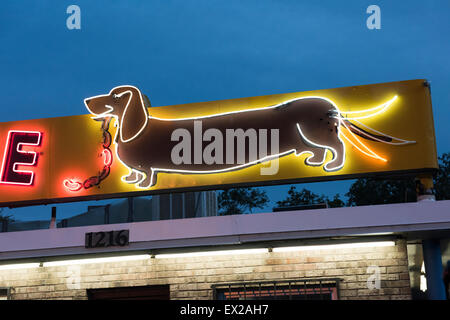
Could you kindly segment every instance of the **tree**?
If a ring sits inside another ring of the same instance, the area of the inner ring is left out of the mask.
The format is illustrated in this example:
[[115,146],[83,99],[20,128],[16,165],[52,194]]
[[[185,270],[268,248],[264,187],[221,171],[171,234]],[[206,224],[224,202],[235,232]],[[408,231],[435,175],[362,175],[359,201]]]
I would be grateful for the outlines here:
[[16,220],[14,220],[12,215],[2,215],[1,212],[2,212],[4,208],[0,208],[0,232],[2,232],[6,231],[8,223],[14,222]]
[[[416,186],[414,177],[409,177],[404,179],[394,179],[384,180],[373,178],[365,178],[359,179],[352,184],[346,196],[348,196],[348,206],[354,206],[380,204],[411,202],[417,201],[416,190]],[[436,198],[438,200],[450,199],[450,153],[444,153],[439,158],[439,169],[434,177],[434,186]]]
[[439,170],[436,174],[434,178],[434,184],[436,200],[450,200],[450,152],[442,154],[439,158]]
[[340,199],[340,195],[339,194],[335,194],[333,200],[328,200],[328,206],[332,208],[343,207],[345,206],[345,202],[344,201]]
[[278,207],[286,207],[303,205],[307,205],[323,203],[327,203],[329,207],[341,207],[345,205],[344,201],[339,198],[339,194],[336,194],[330,202],[329,198],[322,194],[320,196],[316,194],[311,191],[304,188],[300,191],[297,191],[295,186],[291,186],[288,192],[288,196],[283,200],[277,202]]
[[391,180],[382,180],[374,178],[361,178],[352,184],[346,196],[348,197],[348,206],[355,206],[381,204],[395,203],[408,202],[412,202],[416,201],[416,195],[414,178],[410,178],[399,180],[389,179]]
[[248,188],[233,188],[224,190],[219,194],[218,198],[218,202],[219,214],[223,215],[242,214],[247,212],[252,213],[253,208],[263,208],[267,204],[269,200],[267,196],[266,191],[260,189],[252,188],[246,187]]

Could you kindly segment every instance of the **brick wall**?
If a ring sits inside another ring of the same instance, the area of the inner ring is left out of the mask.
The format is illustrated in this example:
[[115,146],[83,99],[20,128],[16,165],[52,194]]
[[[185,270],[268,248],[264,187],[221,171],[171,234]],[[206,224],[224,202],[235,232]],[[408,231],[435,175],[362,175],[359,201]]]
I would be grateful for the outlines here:
[[[159,259],[51,267],[41,267],[32,269],[0,270],[0,287],[11,287],[11,299],[87,299],[86,289],[169,284],[171,299],[213,299],[211,285],[248,281],[249,282],[269,280],[300,280],[304,278],[340,278],[340,299],[411,299],[406,244],[402,240],[392,247],[358,248],[292,252],[274,252],[261,254]],[[369,265],[379,267],[381,279],[381,289],[368,289],[367,280],[373,274],[368,269]]]

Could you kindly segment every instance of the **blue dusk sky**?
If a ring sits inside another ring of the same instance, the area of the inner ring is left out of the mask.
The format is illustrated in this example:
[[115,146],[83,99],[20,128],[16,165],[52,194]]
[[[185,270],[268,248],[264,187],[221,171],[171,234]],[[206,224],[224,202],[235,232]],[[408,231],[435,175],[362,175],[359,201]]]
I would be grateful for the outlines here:
[[[0,122],[85,114],[83,98],[107,92],[114,86],[125,84],[135,85],[148,95],[153,106],[159,106],[367,84],[423,78],[431,81],[434,116],[438,154],[450,151],[449,113],[450,101],[450,0],[375,1],[353,0],[340,1],[332,0],[305,1],[273,0],[189,0],[139,1],[135,0],[93,1],[70,0],[32,1],[3,1],[0,8]],[[50,218],[50,205],[2,211],[22,220]],[[312,191],[329,195],[346,193],[352,181],[303,184]],[[381,7],[381,30],[370,30],[366,27],[367,7],[373,3]],[[66,27],[67,7],[74,4],[81,8],[81,30],[70,30]],[[84,211],[88,203],[58,205],[58,219]],[[276,200],[281,200],[289,188],[290,185],[266,188],[271,200],[270,206],[260,211],[270,211]],[[109,201],[99,201],[88,204],[101,204]]]

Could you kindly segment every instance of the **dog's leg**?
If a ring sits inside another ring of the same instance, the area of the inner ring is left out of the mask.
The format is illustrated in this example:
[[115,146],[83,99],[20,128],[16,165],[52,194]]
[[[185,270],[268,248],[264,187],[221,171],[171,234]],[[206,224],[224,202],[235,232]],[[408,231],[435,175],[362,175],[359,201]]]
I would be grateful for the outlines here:
[[144,178],[144,175],[141,173],[137,171],[131,169],[129,174],[125,176],[122,177],[122,181],[123,181],[130,184],[136,183],[140,181]]
[[308,151],[309,151],[313,154],[305,159],[305,164],[309,165],[310,166],[318,166],[322,165],[325,161],[326,157],[326,153],[327,149],[323,148],[309,147]]
[[146,178],[139,183],[137,185],[138,188],[146,189],[156,185],[157,176],[157,172],[152,169],[151,170],[148,174],[148,172],[146,172]]
[[296,151],[295,156],[299,156],[305,153],[307,156],[304,161],[306,165],[311,166],[318,166],[322,165],[325,161],[326,157],[326,153],[327,149],[323,148],[315,147],[311,146],[307,146],[306,151],[304,146],[301,147],[305,150],[301,151],[301,149]]
[[327,171],[336,171],[342,168],[345,162],[345,147],[344,143],[340,140],[339,139],[339,143],[331,148],[330,149],[333,155],[333,159],[324,165],[324,169]]

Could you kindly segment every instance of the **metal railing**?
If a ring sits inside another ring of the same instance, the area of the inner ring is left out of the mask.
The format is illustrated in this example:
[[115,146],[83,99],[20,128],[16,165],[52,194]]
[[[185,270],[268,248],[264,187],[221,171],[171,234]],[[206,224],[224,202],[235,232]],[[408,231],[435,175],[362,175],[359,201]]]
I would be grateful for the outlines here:
[[275,281],[245,282],[239,283],[221,284],[213,285],[213,299],[218,300],[270,300],[274,299],[285,300],[335,300],[339,299],[339,279],[319,278],[314,279],[299,279]]

